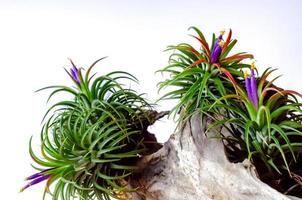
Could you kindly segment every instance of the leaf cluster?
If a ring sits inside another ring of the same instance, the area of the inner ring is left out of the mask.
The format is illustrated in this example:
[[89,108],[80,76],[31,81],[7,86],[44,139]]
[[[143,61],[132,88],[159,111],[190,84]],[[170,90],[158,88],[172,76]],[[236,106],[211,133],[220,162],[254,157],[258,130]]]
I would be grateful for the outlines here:
[[99,60],[90,67],[84,75],[81,68],[78,72],[80,83],[75,82],[76,87],[56,86],[47,87],[42,89],[52,89],[49,98],[62,92],[68,93],[73,97],[69,100],[63,100],[52,105],[46,113],[41,134],[41,150],[42,158],[39,158],[33,150],[31,141],[29,150],[32,158],[37,165],[35,168],[50,176],[47,182],[44,194],[51,193],[54,199],[72,199],[78,197],[81,199],[102,199],[119,198],[118,194],[133,191],[126,188],[127,180],[136,168],[135,163],[139,156],[146,152],[145,139],[143,135],[145,121],[150,120],[147,112],[153,108],[144,98],[135,91],[131,89],[127,89],[120,81],[124,79],[133,82],[137,82],[136,78],[130,74],[122,71],[117,71],[98,77],[90,76],[90,72],[92,68]]

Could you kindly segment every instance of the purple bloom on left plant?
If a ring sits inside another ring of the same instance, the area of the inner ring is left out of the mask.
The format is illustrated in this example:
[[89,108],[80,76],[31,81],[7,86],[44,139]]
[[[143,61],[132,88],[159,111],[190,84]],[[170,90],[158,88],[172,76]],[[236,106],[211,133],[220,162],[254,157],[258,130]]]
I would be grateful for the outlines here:
[[70,59],[72,66],[72,68],[70,68],[70,72],[73,80],[78,84],[80,84],[79,71],[78,69]]
[[26,180],[30,180],[35,179],[39,177],[45,175],[43,173],[48,171],[51,169],[48,169],[44,170],[40,172],[34,174],[24,179]]
[[22,192],[29,187],[39,183],[43,181],[48,179],[51,176],[49,175],[44,174],[42,173],[47,171],[49,170],[44,170],[44,171],[37,173],[34,174],[26,178],[25,180],[31,180],[28,184],[21,188],[20,192]]

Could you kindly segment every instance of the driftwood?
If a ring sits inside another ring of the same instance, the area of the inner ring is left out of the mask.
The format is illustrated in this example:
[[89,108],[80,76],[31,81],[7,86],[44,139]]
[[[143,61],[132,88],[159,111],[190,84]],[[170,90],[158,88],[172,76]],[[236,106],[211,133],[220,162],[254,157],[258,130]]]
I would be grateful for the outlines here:
[[[208,124],[207,120],[201,121],[199,115],[194,115],[182,130],[175,134],[173,134],[160,150],[150,155],[142,157],[138,164],[142,170],[135,175],[130,184],[132,188],[139,188],[137,192],[131,194],[133,200],[206,200],[210,199],[221,200],[248,200],[252,199],[257,200],[279,200],[300,199],[293,197],[285,196],[259,180],[255,171],[254,167],[250,162],[246,161],[242,163],[232,163],[228,161],[221,140],[210,137],[215,136],[215,131],[210,131],[205,134],[205,130]],[[225,131],[223,128],[218,131]]]

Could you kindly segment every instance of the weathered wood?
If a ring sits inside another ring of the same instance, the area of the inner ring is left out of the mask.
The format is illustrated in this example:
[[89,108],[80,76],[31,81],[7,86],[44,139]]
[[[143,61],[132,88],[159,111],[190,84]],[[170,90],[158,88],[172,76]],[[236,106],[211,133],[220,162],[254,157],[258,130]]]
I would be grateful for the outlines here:
[[[205,119],[202,123],[199,116],[195,114],[186,125],[184,129],[173,135],[171,137],[160,150],[151,155],[143,157],[138,164],[142,170],[132,179],[131,186],[140,188],[137,193],[132,193],[132,199],[137,200],[205,200],[211,199],[220,200],[282,200],[288,200],[290,198],[278,192],[258,179],[254,169],[253,165],[246,161],[242,163],[230,163],[225,154],[223,145],[220,139],[210,138],[215,135],[215,131],[211,131],[205,134],[205,130],[208,123]],[[226,131],[222,128],[220,131]]]

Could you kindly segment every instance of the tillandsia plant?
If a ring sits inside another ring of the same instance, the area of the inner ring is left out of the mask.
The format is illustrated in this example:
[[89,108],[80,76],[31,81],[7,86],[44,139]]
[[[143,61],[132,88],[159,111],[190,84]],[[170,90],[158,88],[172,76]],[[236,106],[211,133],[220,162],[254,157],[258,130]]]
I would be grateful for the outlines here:
[[147,126],[154,122],[154,112],[151,105],[140,95],[132,89],[126,89],[120,81],[124,79],[137,82],[136,78],[129,73],[117,71],[101,76],[90,75],[92,69],[100,59],[95,62],[83,74],[83,68],[77,68],[71,60],[72,68],[67,72],[74,82],[75,87],[59,86],[52,86],[41,89],[53,89],[49,97],[62,92],[69,93],[74,98],[55,103],[46,113],[41,134],[41,149],[42,159],[32,150],[32,140],[30,140],[29,152],[36,164],[35,169],[39,171],[25,179],[30,182],[21,189],[22,191],[33,185],[43,181],[47,181],[44,193],[44,198],[48,192],[55,199],[72,199],[76,197],[83,199],[108,199],[112,197],[118,199],[125,199],[125,193],[134,191],[126,188],[127,181],[136,168],[135,163],[140,156],[154,150],[153,144],[156,140],[151,134],[147,133]]
[[198,41],[200,48],[194,48],[191,44],[184,43],[174,46],[169,46],[167,50],[173,50],[169,60],[169,65],[157,72],[166,73],[170,75],[170,78],[159,83],[159,90],[168,87],[173,89],[161,97],[160,100],[175,99],[180,99],[176,106],[171,111],[175,115],[180,112],[179,122],[185,122],[188,117],[198,109],[203,110],[203,107],[214,103],[213,98],[217,96],[219,98],[220,93],[227,93],[228,90],[234,91],[232,86],[223,74],[231,74],[238,78],[240,68],[241,69],[247,68],[250,66],[241,63],[242,60],[254,57],[250,54],[244,53],[239,53],[229,56],[229,53],[237,42],[237,40],[232,38],[232,31],[230,30],[225,41],[222,39],[225,31],[221,31],[218,37],[213,33],[211,46],[209,45],[201,31],[195,27],[189,27],[197,33],[197,36],[190,35]]
[[[246,71],[242,77],[244,84],[236,83],[235,78],[229,75],[229,79],[237,93],[224,95],[209,107],[208,111],[214,119],[213,127],[219,125],[225,126],[231,134],[231,137],[223,137],[226,141],[226,148],[228,152],[234,159],[241,160],[245,158],[251,160],[256,167],[262,179],[272,185],[277,184],[272,182],[272,179],[281,182],[288,178],[287,189],[277,188],[283,192],[294,192],[294,194],[301,194],[302,188],[302,173],[301,169],[302,165],[302,104],[298,100],[302,95],[296,91],[286,90],[276,87],[273,83],[278,77],[274,78],[271,82],[267,80],[268,76],[275,70],[269,68],[258,78],[255,73],[255,66],[253,62],[251,65],[250,74]],[[228,100],[226,103],[221,100]]]
[[270,68],[266,69],[260,78],[254,63],[250,64],[242,63],[247,59],[253,59],[252,54],[240,53],[231,56],[227,56],[237,41],[231,39],[232,31],[230,30],[226,40],[223,40],[224,31],[217,37],[213,34],[211,48],[207,43],[201,31],[195,27],[190,27],[198,34],[194,36],[200,43],[200,50],[188,44],[184,43],[174,46],[170,46],[167,50],[173,50],[169,60],[169,65],[158,72],[168,73],[170,78],[159,83],[159,90],[169,86],[172,90],[163,95],[160,99],[179,99],[178,103],[172,110],[174,116],[179,113],[179,120],[181,127],[193,113],[199,113],[212,119],[212,123],[208,126],[208,130],[217,130],[213,127],[224,126],[228,133],[220,133],[230,160],[236,162],[248,159],[255,165],[261,179],[282,192],[302,197],[302,104],[297,100],[302,95],[294,91],[281,89],[274,85],[275,78],[269,82],[268,78],[275,70]]

